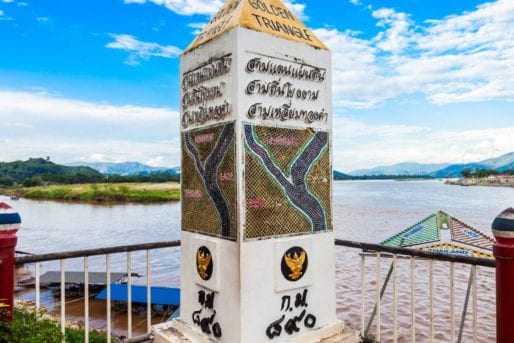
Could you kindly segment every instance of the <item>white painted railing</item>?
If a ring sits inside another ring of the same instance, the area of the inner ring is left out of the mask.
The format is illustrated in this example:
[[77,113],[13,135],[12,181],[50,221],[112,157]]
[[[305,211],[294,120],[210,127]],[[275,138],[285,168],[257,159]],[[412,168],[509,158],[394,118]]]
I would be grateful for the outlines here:
[[[464,342],[463,333],[469,300],[472,293],[471,305],[472,320],[471,325],[472,339],[473,343],[479,342],[478,331],[478,301],[477,270],[478,266],[489,269],[495,266],[495,260],[461,256],[445,255],[401,248],[397,248],[340,240],[336,240],[336,245],[351,248],[358,248],[362,250],[360,254],[360,332],[365,342],[392,342],[397,343],[400,337],[398,327],[398,260],[409,260],[410,273],[402,273],[409,276],[410,280],[400,280],[403,284],[410,283],[410,308],[401,308],[405,318],[406,311],[410,312],[410,335],[403,334],[401,341],[415,343],[416,341],[423,342],[438,343],[442,342],[440,338],[436,339],[436,331],[434,313],[435,302],[441,303],[440,298],[446,296],[442,294],[435,294],[434,285],[435,272],[434,263],[444,264],[448,266],[448,283],[450,303],[448,310],[450,319],[449,324],[443,327],[438,327],[438,332],[449,338],[443,342],[459,343]],[[428,337],[420,340],[417,335],[420,325],[416,319],[416,310],[417,300],[422,300],[416,298],[416,276],[420,277],[416,264],[422,262],[428,265],[428,280],[424,274],[423,279],[417,283],[428,282],[428,295],[428,327],[423,328],[428,332]],[[455,319],[456,311],[455,286],[455,265],[470,265],[470,277],[463,307],[463,314],[457,336]],[[389,320],[391,327],[387,328],[390,333],[386,338],[383,333],[383,318],[384,294],[388,286],[392,288],[392,304],[388,304],[392,309],[392,316]],[[364,305],[369,301],[370,297],[374,297],[374,309],[368,317]],[[383,263],[385,260],[392,261],[387,276],[383,281]],[[370,273],[365,262],[371,263],[371,268],[375,268],[375,273]],[[370,283],[366,281],[370,274],[376,274]],[[369,292],[369,286],[374,283],[374,292]],[[488,338],[481,338],[480,342],[489,342]]]
[[85,250],[51,254],[22,256],[16,259],[16,264],[21,265],[34,264],[35,282],[35,305],[38,312],[41,308],[41,284],[40,280],[41,272],[41,264],[45,262],[58,261],[60,265],[60,325],[63,336],[65,335],[66,325],[66,285],[65,274],[66,270],[65,261],[70,259],[83,258],[84,282],[84,342],[89,342],[90,328],[90,312],[89,271],[89,258],[93,256],[105,256],[106,290],[106,333],[107,343],[113,340],[112,324],[111,277],[111,254],[126,253],[127,298],[127,329],[126,342],[139,340],[133,337],[132,308],[132,252],[141,251],[146,252],[146,320],[147,324],[146,331],[148,335],[151,331],[152,315],[151,286],[152,288],[151,263],[151,251],[156,249],[171,248],[180,246],[180,241],[172,241],[170,242],[164,242],[99,249]]

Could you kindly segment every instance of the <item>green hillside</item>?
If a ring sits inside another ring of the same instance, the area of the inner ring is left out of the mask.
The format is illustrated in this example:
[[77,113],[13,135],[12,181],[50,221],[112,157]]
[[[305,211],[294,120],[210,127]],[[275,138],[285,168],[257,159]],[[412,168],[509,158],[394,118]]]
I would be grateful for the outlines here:
[[17,183],[26,183],[30,184],[31,179],[35,183],[41,180],[49,182],[60,183],[97,182],[103,178],[102,174],[89,167],[69,167],[56,164],[48,160],[40,158],[32,158],[26,161],[4,162],[0,162],[0,184],[7,186]]
[[0,187],[6,187],[19,186],[30,187],[48,185],[71,184],[108,183],[128,183],[132,182],[139,183],[149,182],[153,183],[170,182],[179,182],[179,176],[162,173],[153,175],[133,175],[129,176],[113,175],[105,175],[89,167],[79,166],[73,167],[60,165],[41,158],[32,158],[26,161],[4,162],[0,162]]

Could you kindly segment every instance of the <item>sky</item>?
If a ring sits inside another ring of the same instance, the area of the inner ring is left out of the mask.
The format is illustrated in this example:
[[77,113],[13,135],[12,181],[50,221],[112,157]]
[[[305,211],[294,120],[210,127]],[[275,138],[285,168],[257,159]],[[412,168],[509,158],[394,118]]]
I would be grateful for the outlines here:
[[[439,163],[472,162],[494,157],[514,150],[514,1],[384,0],[287,0],[287,4],[331,50],[333,55],[334,139],[334,168],[347,172],[358,169],[404,162]],[[0,162],[48,156],[56,163],[139,161],[153,166],[172,167],[179,165],[179,56],[224,1],[217,0],[0,0]]]

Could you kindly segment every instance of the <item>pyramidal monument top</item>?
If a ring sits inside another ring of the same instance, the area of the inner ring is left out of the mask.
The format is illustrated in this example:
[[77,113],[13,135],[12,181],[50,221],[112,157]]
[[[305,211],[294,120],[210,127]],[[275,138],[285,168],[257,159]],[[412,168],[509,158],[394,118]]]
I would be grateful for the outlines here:
[[285,39],[307,44],[315,48],[328,50],[325,44],[318,39],[311,30],[308,29],[302,21],[279,0],[228,0],[220,10],[209,22],[202,31],[185,51],[186,53],[212,40],[233,28],[238,26],[253,30],[270,34]]

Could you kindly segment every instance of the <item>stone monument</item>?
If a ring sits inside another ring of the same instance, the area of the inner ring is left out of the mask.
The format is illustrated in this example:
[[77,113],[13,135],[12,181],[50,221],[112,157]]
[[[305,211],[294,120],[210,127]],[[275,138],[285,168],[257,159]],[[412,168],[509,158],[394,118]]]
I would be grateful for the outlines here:
[[[182,336],[193,342],[259,343],[266,342],[317,342],[343,331],[345,325],[336,319],[334,238],[332,219],[332,162],[331,52],[280,0],[228,0],[181,56],[182,199],[181,298],[180,318],[171,323],[173,335]],[[161,333],[156,336],[162,338],[167,334]]]

